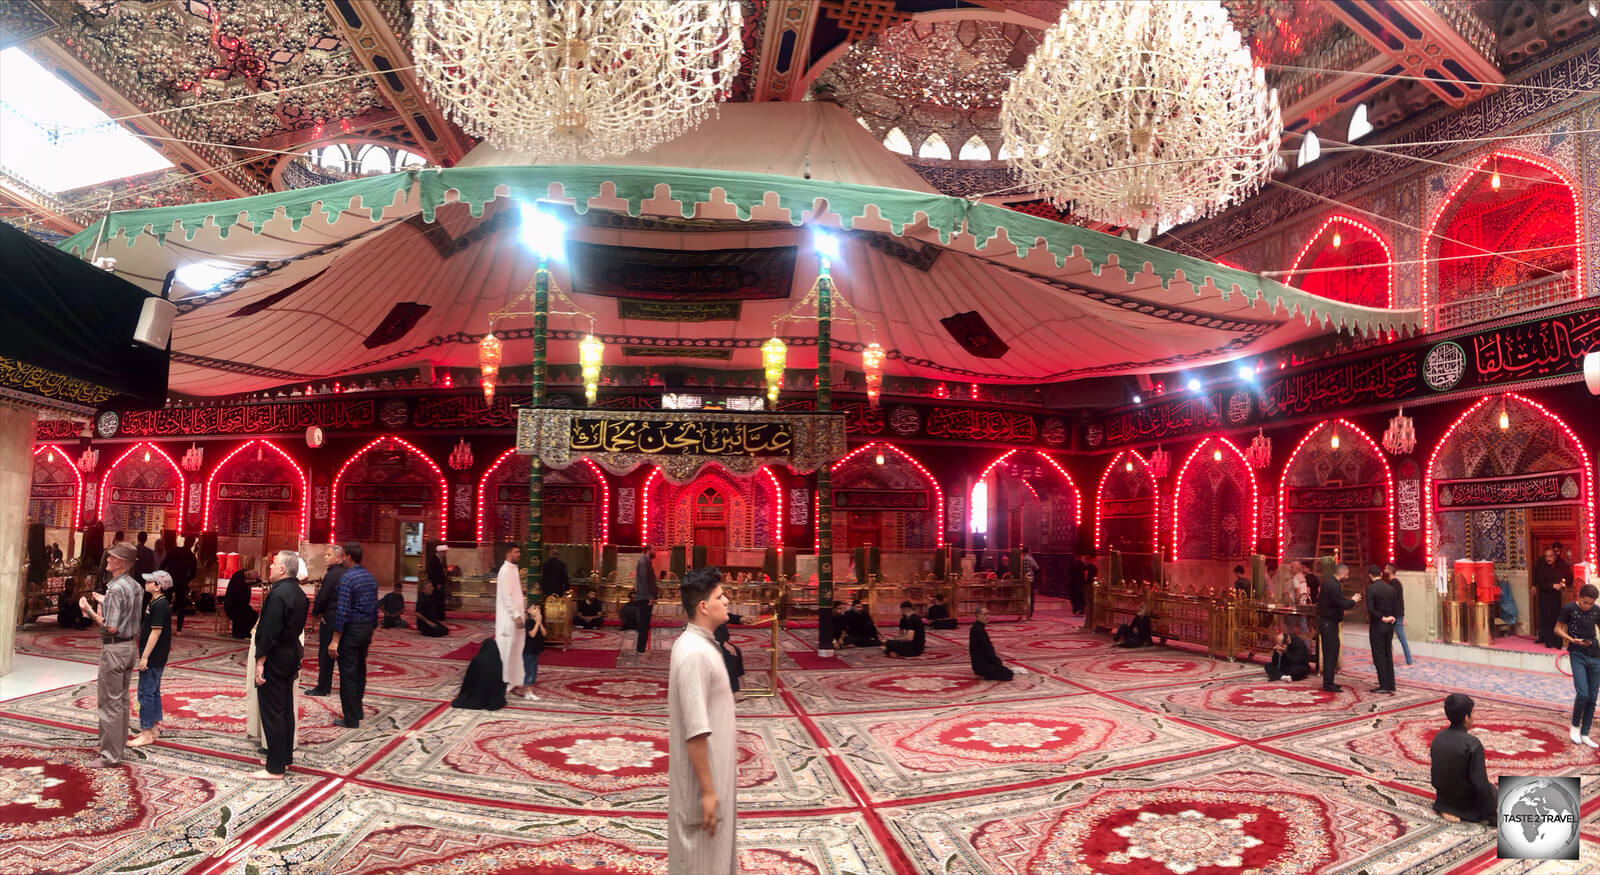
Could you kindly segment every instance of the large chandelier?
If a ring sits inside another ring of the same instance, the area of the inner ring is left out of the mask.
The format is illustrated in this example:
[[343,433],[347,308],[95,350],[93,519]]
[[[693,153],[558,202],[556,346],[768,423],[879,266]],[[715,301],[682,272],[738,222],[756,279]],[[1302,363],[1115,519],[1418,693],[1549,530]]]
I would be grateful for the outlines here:
[[532,152],[540,163],[564,163],[647,150],[698,125],[726,94],[740,66],[742,6],[733,0],[666,2],[662,0],[528,0],[524,2],[480,2],[476,0],[428,0],[417,5],[412,43],[417,71],[428,92],[465,131],[502,149]]
[[1254,193],[1281,164],[1278,154],[1282,123],[1275,90],[1269,90],[1220,2],[1152,2],[1148,0],[1080,0],[1068,5],[1009,89],[1000,117],[1005,149],[1023,184],[1051,198],[1056,206],[1092,220],[1128,227],[1170,225],[1210,216]]

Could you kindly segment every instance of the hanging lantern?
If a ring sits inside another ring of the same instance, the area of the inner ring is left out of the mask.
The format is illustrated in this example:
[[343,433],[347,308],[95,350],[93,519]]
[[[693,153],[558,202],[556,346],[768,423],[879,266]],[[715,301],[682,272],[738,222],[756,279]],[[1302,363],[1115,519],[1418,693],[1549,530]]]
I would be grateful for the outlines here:
[[1410,453],[1414,450],[1416,443],[1416,435],[1412,418],[1405,416],[1402,407],[1390,421],[1382,439],[1383,448],[1392,455],[1405,455]]
[[1168,453],[1158,447],[1151,455],[1148,461],[1149,470],[1155,479],[1164,479],[1169,471],[1170,457]]
[[494,398],[496,386],[495,381],[485,376],[482,380],[481,385],[485,398],[486,405],[492,405]]
[[884,356],[884,350],[875,340],[863,350],[862,361],[866,384],[868,400],[871,407],[878,407],[882,384],[882,364]]
[[1258,469],[1266,469],[1271,463],[1271,439],[1265,437],[1264,432],[1258,428],[1258,434],[1252,441],[1246,455],[1252,465]]
[[492,403],[500,365],[502,358],[502,343],[496,336],[492,329],[480,340],[479,349],[481,381],[487,403]]
[[775,407],[781,390],[786,361],[786,346],[780,338],[774,336],[761,347],[762,359],[767,391],[768,402]]
[[579,345],[579,356],[586,401],[591,405],[596,401],[599,376],[604,352],[604,343],[591,334],[585,336]]
[[875,465],[881,466],[885,464],[885,457],[882,449],[880,446],[876,452],[874,459]]
[[1220,447],[1213,450],[1212,458],[1214,462],[1221,462],[1223,458],[1223,455]]
[[1332,431],[1330,442],[1330,448],[1333,450],[1338,450],[1341,444],[1339,435],[1337,430],[1337,426],[1335,426]]

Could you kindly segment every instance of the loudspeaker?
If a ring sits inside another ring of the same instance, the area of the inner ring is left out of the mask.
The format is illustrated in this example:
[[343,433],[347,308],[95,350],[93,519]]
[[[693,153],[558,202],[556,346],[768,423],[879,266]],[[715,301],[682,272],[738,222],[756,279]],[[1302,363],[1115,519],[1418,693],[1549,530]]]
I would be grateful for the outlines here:
[[133,340],[137,343],[159,349],[165,350],[169,342],[173,323],[177,314],[176,306],[171,301],[149,296],[143,303],[139,319],[133,333]]

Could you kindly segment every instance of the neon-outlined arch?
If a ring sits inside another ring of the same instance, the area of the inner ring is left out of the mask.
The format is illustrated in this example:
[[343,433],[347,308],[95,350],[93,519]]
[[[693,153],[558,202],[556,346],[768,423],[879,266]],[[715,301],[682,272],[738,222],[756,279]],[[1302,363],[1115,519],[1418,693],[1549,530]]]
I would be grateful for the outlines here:
[[49,450],[62,455],[65,464],[73,473],[76,483],[76,491],[74,495],[74,508],[72,520],[72,528],[77,530],[82,524],[81,514],[84,495],[84,484],[82,475],[77,466],[69,456],[57,444],[42,444],[34,449],[32,455],[37,457],[40,452]]
[[1032,453],[1045,461],[1063,477],[1072,492],[1074,503],[1074,528],[1081,526],[1082,499],[1081,493],[1072,477],[1057,461],[1040,450],[1026,449],[1013,449],[1005,452],[988,464],[974,481],[972,490],[968,497],[968,511],[969,521],[975,507],[974,501],[979,484],[983,483],[996,467],[1009,458],[1018,453]]
[[[108,490],[114,473],[122,463],[142,447],[164,459],[177,476],[179,485],[175,498],[175,503],[179,511],[179,518],[182,519],[187,486],[186,480],[180,466],[164,451],[154,444],[147,441],[139,441],[123,453],[107,470],[101,479],[101,496],[99,504],[103,510],[111,501]],[[106,516],[102,513],[102,519]]]
[[242,451],[255,444],[261,444],[275,452],[284,459],[300,478],[301,489],[299,534],[304,539],[309,539],[309,483],[306,474],[288,453],[271,441],[263,438],[254,438],[240,445],[230,452],[213,470],[207,479],[202,527],[203,531],[210,531],[214,506],[217,499],[214,490],[216,479],[229,462]]
[[1287,507],[1285,503],[1288,475],[1302,448],[1323,429],[1332,426],[1339,427],[1344,434],[1357,436],[1380,462],[1385,477],[1386,487],[1385,515],[1387,527],[1387,564],[1395,562],[1395,488],[1392,470],[1377,443],[1364,431],[1346,419],[1341,418],[1318,423],[1304,435],[1287,458],[1279,480],[1277,495],[1277,554],[1279,563],[1283,563],[1286,553],[1285,543]]
[[[891,452],[913,466],[933,488],[934,494],[936,529],[935,549],[943,548],[944,544],[945,517],[943,492],[937,480],[923,464],[908,452],[893,444],[883,441],[873,441],[856,448],[828,467],[830,476],[842,466],[856,457],[875,447]],[[820,521],[816,513],[813,513],[814,550],[820,549]],[[820,495],[813,500],[820,503]]]
[[[505,450],[491,465],[478,480],[475,507],[475,538],[480,544],[484,539],[484,524],[486,508],[485,492],[490,477],[505,461],[516,453],[516,447]],[[610,488],[603,472],[597,464],[585,457],[578,460],[587,465],[601,485],[600,543],[609,543]]]
[[342,501],[340,497],[339,488],[343,475],[351,464],[379,445],[388,442],[401,446],[424,461],[437,477],[439,490],[440,539],[446,538],[448,530],[449,494],[447,481],[440,468],[428,455],[404,439],[386,434],[375,439],[351,455],[340,467],[332,483],[332,499],[330,503],[330,537],[338,539],[337,520],[338,509]]
[[1148,478],[1152,488],[1152,548],[1160,550],[1159,525],[1160,491],[1158,482],[1144,457],[1135,450],[1124,450],[1118,452],[1112,459],[1103,473],[1096,490],[1096,512],[1094,545],[1097,555],[1102,545],[1103,493],[1107,480],[1126,455],[1131,459]]
[[[776,548],[781,552],[783,548],[783,536],[782,532],[784,495],[781,485],[769,466],[765,466],[759,470],[765,475],[773,493],[772,537]],[[649,544],[649,492],[657,478],[665,478],[660,467],[654,465],[641,488],[640,507],[640,544]],[[726,477],[733,477],[726,470],[716,466]]]
[[1384,257],[1385,284],[1387,308],[1393,309],[1395,300],[1394,263],[1393,250],[1387,239],[1370,225],[1343,214],[1335,214],[1326,218],[1307,239],[1300,250],[1284,280],[1284,284],[1298,288],[1295,283],[1296,275],[1301,268],[1303,262],[1312,249],[1329,229],[1336,224],[1345,225],[1373,239],[1381,249]]
[[1173,489],[1173,535],[1170,556],[1175,562],[1178,558],[1182,523],[1180,497],[1186,475],[1191,464],[1208,445],[1214,442],[1238,459],[1247,474],[1250,487],[1250,525],[1240,540],[1246,556],[1254,552],[1253,546],[1258,539],[1259,511],[1259,486],[1254,471],[1243,452],[1227,438],[1218,436],[1208,436],[1199,443],[1185,460],[1180,470]]

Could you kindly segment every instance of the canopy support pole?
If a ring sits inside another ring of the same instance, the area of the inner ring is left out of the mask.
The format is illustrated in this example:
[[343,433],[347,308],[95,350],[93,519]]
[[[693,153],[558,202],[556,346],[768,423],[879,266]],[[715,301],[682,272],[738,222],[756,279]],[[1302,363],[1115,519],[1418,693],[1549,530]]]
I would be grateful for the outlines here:
[[[818,581],[818,656],[832,657],[833,647],[832,613],[833,591],[833,502],[830,465],[824,464],[817,471]],[[832,282],[828,257],[823,255],[817,286],[817,413],[831,413],[831,352]]]
[[[542,595],[542,508],[543,464],[536,454],[530,460],[528,520],[524,558],[527,570],[526,591],[531,602]],[[534,283],[534,310],[532,384],[531,405],[536,408],[544,404],[547,364],[547,327],[549,308],[550,277],[547,257],[541,253]]]

